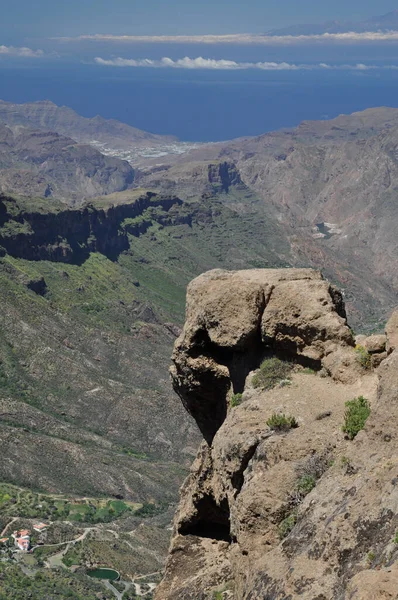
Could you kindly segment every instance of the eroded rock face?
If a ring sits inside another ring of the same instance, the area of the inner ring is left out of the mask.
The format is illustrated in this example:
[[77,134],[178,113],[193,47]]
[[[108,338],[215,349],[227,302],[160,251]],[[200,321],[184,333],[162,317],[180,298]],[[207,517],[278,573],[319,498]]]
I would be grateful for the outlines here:
[[[187,322],[173,352],[173,383],[188,409],[197,419],[205,438],[182,490],[165,577],[156,592],[156,600],[212,600],[216,597],[232,600],[328,600],[396,598],[398,545],[395,541],[398,522],[398,351],[393,351],[376,370],[359,370],[351,334],[346,322],[341,296],[313,270],[257,270],[231,273],[212,271],[193,281],[188,290]],[[250,370],[257,367],[266,352],[298,361],[289,385],[265,391],[253,388]],[[362,395],[369,401],[372,410],[365,427],[352,441],[344,437],[342,430],[347,401]],[[271,430],[266,421],[274,412],[294,415],[299,427],[280,433]],[[242,403],[235,407],[228,406],[232,391],[243,391]],[[371,342],[385,358],[383,338]],[[312,478],[305,492],[299,491],[303,476]],[[318,374],[310,372],[299,364],[320,368]]]
[[195,418],[206,440],[210,443],[225,418],[227,409],[227,395],[231,388],[236,393],[242,392],[249,372],[258,367],[265,353],[281,354],[307,364],[319,367],[328,356],[328,368],[338,377],[342,361],[351,362],[352,356],[351,349],[354,343],[351,331],[347,325],[345,311],[340,292],[323,279],[320,273],[311,269],[260,269],[231,272],[216,270],[201,275],[189,285],[187,296],[186,323],[182,334],[176,342],[173,357],[174,365],[171,370],[174,388],[181,398],[186,408]]
[[396,309],[392,315],[387,323],[386,328],[387,344],[386,348],[388,353],[390,353],[398,348],[398,309]]

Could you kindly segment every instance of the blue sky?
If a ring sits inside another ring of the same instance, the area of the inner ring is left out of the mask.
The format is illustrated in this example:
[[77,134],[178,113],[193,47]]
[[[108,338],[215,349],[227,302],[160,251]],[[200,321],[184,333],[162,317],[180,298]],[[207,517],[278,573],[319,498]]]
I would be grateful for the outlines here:
[[398,9],[398,2],[391,0],[309,0],[218,0],[202,0],[194,2],[187,0],[91,0],[0,0],[1,17],[0,30],[0,44],[26,44],[51,36],[69,36],[100,33],[121,34],[191,34],[245,32],[259,33],[270,28],[305,22],[319,22],[331,19],[360,19]]

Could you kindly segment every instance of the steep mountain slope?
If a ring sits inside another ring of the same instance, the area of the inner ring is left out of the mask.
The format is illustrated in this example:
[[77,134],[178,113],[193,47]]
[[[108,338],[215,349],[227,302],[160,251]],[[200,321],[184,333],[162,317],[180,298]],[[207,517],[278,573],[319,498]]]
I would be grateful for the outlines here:
[[20,126],[10,127],[0,124],[0,191],[62,199],[69,204],[80,203],[86,198],[124,190],[132,186],[134,179],[134,171],[128,163],[117,158],[106,157],[90,146],[77,144],[72,138],[60,136],[56,133],[33,130]]
[[64,136],[69,137],[80,143],[88,144],[94,141],[105,144],[110,148],[122,149],[132,146],[153,146],[177,140],[172,136],[162,136],[149,133],[112,119],[107,120],[99,116],[90,119],[79,115],[69,107],[60,107],[49,101],[44,101],[20,104],[11,103],[0,100],[0,122],[10,126],[21,126],[48,131],[52,131]]
[[101,198],[80,209],[72,210],[50,201],[2,196],[0,200],[0,291],[2,307],[0,345],[1,441],[4,452],[0,470],[0,478],[20,485],[68,493],[121,495],[135,501],[154,499],[158,502],[172,500],[197,445],[198,437],[192,424],[173,398],[168,382],[168,357],[184,311],[184,290],[188,280],[210,267],[279,266],[287,263],[289,250],[277,223],[269,216],[249,215],[242,217],[213,198],[199,203],[184,204],[177,198],[134,192],[124,192],[118,195]]
[[211,271],[196,279],[188,286],[186,324],[174,347],[172,373],[173,385],[187,410],[194,416],[205,438],[182,490],[165,577],[156,592],[155,599],[235,600],[286,599],[332,600],[396,598],[398,575],[397,403],[398,313],[390,321],[386,334],[361,339],[362,349],[354,348],[355,341],[347,325],[341,293],[312,269]]
[[[138,174],[141,185],[170,190],[177,194],[196,196],[210,186],[212,174],[217,170],[224,175],[224,184],[228,190],[232,173],[235,185],[242,183],[263,199],[265,205],[285,227],[292,249],[292,262],[298,266],[311,265],[320,268],[345,291],[350,312],[355,311],[355,321],[363,324],[383,318],[396,303],[398,291],[398,255],[395,231],[398,225],[398,204],[395,199],[398,180],[397,146],[398,142],[398,109],[380,108],[343,116],[330,121],[305,122],[295,129],[270,133],[256,138],[250,138],[204,147],[180,159]],[[246,201],[242,198],[240,211],[244,212]]]

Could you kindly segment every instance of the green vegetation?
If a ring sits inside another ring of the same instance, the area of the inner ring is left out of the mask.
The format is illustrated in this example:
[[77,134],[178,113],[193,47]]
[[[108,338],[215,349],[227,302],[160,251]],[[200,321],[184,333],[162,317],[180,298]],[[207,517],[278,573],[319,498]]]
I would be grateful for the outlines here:
[[371,411],[368,400],[361,396],[350,401],[346,402],[346,408],[344,424],[343,423],[342,429],[349,439],[353,440],[359,432],[363,429]]
[[20,234],[28,235],[33,232],[28,222],[26,221],[21,221],[23,222],[11,220],[5,223],[0,229],[0,235],[6,237],[11,237],[16,236]]
[[357,360],[361,367],[366,370],[370,369],[371,365],[371,357],[370,353],[366,350],[366,348],[359,344],[355,346],[355,351]]
[[284,539],[292,530],[296,524],[297,522],[297,512],[295,511],[289,515],[281,521],[278,528],[279,536],[280,539]]
[[394,543],[397,544],[398,544],[398,529],[393,540]]
[[73,574],[66,571],[53,571],[45,570],[37,572],[34,576],[26,576],[19,567],[13,564],[0,562],[0,600],[9,600],[13,599],[24,600],[62,600],[66,599],[81,600],[96,600],[100,597],[105,600],[114,600],[114,595],[101,584],[90,578],[85,575],[79,574]]
[[115,500],[92,498],[73,502],[62,496],[53,496],[24,489],[8,484],[0,484],[0,516],[5,517],[17,516],[21,518],[35,518],[48,519],[52,521],[59,521],[66,520],[75,522],[96,523],[103,523],[112,521],[129,512],[140,510],[142,505],[121,500]]
[[303,496],[305,496],[309,494],[316,485],[316,480],[314,476],[310,475],[304,475],[299,478],[299,479],[297,483],[297,491]]
[[157,505],[153,503],[144,502],[141,508],[137,509],[134,514],[138,517],[149,518],[157,515],[162,513],[166,511],[168,507],[166,504],[161,504]]
[[235,407],[240,405],[242,401],[242,393],[236,393],[238,394],[233,394],[230,401],[230,405],[231,407]]
[[253,386],[256,388],[260,388],[264,390],[270,390],[283,380],[287,379],[292,369],[291,363],[283,361],[276,357],[268,358],[263,361],[253,378]]
[[303,374],[314,375],[316,374],[316,371],[313,369],[308,367],[306,368],[305,368],[301,371]]
[[273,413],[272,415],[266,422],[269,428],[275,431],[287,431],[293,428],[299,427],[295,417],[279,413]]
[[367,555],[367,559],[369,563],[371,563],[375,560],[376,556],[374,552],[372,551],[370,551]]
[[45,561],[51,556],[58,553],[61,549],[57,546],[48,546],[42,545],[44,546],[39,546],[34,549],[33,555],[37,562],[37,565],[41,567],[44,566]]

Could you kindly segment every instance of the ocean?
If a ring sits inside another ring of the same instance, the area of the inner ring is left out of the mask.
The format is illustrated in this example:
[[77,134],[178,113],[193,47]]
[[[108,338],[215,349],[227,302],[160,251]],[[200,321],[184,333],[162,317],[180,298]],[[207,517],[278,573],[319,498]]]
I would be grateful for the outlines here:
[[398,71],[392,70],[346,71],[342,70],[274,71],[240,70],[236,71],[105,67],[89,64],[68,65],[62,63],[56,66],[52,63],[20,67],[0,67],[0,99],[19,103],[47,99],[61,105],[69,106],[83,116],[92,117],[98,114],[107,118],[114,118],[150,132],[176,135],[180,140],[201,142],[226,140],[242,136],[258,135],[268,131],[297,125],[303,120],[332,118],[342,113],[348,113],[382,105],[398,107]]

